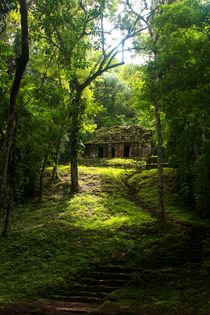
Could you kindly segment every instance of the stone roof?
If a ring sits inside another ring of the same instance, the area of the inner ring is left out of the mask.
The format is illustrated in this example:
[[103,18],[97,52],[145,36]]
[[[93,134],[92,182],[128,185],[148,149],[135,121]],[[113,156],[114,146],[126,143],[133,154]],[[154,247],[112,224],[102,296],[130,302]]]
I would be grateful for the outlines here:
[[87,142],[87,144],[101,144],[117,142],[117,143],[132,142],[138,142],[144,140],[142,139],[149,140],[152,134],[151,130],[148,130],[142,127],[135,125],[131,125],[129,126],[115,126],[108,128],[101,128],[95,131],[93,139]]

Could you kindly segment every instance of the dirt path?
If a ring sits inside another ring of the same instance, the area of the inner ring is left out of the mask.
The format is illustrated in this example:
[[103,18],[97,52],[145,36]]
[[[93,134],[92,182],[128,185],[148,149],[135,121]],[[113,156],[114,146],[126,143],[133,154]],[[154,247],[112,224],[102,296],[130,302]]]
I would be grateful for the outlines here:
[[149,204],[142,198],[141,198],[139,194],[137,194],[138,192],[137,188],[129,184],[129,179],[136,174],[140,174],[136,172],[133,173],[128,175],[125,179],[125,185],[126,185],[128,189],[127,196],[130,201],[132,201],[138,206],[146,212],[150,213],[153,216],[158,218],[158,210],[153,207]]

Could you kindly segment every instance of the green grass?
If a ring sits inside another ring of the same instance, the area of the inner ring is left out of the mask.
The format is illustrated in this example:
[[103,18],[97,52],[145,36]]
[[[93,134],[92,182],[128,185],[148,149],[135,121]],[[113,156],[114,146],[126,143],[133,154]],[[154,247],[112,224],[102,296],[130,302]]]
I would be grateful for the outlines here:
[[80,162],[81,165],[91,166],[93,165],[98,167],[103,166],[101,167],[107,166],[105,167],[119,168],[128,169],[145,168],[146,164],[146,159],[142,158],[135,159],[125,158],[113,158],[109,159],[103,158],[97,158],[93,159],[82,159]]
[[[44,292],[50,287],[61,285],[65,285],[65,277],[71,278],[88,266],[94,261],[110,255],[117,250],[121,241],[116,235],[116,230],[132,226],[137,220],[139,225],[149,222],[153,220],[149,214],[141,213],[140,209],[133,203],[127,200],[123,196],[123,191],[119,192],[121,177],[126,171],[119,169],[109,170],[105,168],[94,168],[80,167],[80,173],[84,178],[87,176],[97,175],[101,182],[100,194],[94,195],[90,190],[79,193],[71,198],[67,196],[53,199],[49,192],[49,189],[46,190],[46,195],[42,204],[37,204],[32,202],[16,209],[13,223],[11,236],[7,239],[0,239],[0,255],[1,259],[0,270],[1,279],[4,279],[0,283],[0,300],[2,304],[17,300],[22,301],[28,298],[32,298],[40,297],[40,292]],[[106,192],[106,184],[110,188],[110,179],[118,192],[118,196]],[[62,166],[59,171],[61,177],[68,175],[69,166]],[[56,183],[54,188],[58,187],[58,183]]]
[[[187,223],[192,223],[209,224],[210,222],[206,220],[206,221],[201,220],[193,209],[189,209],[184,206],[179,198],[177,194],[176,183],[176,170],[168,168],[164,168],[164,199],[166,211],[166,215],[168,219],[182,222]],[[129,184],[137,188],[138,192],[138,195],[151,205],[152,207],[157,208],[158,206],[158,174],[156,169],[152,169],[150,170],[143,170],[140,174],[136,174],[129,179]]]
[[[2,306],[15,302],[45,299],[57,288],[67,287],[83,270],[90,270],[94,264],[106,264],[112,260],[123,261],[126,267],[133,268],[132,280],[129,286],[113,293],[116,299],[116,307],[130,307],[144,313],[157,311],[165,315],[183,315],[187,314],[206,315],[210,312],[209,298],[210,294],[210,281],[209,277],[210,263],[210,245],[207,239],[204,249],[206,254],[201,264],[175,263],[185,255],[183,249],[189,237],[189,224],[203,224],[194,213],[182,208],[176,194],[174,171],[169,169],[165,170],[166,184],[165,188],[166,200],[167,223],[163,224],[153,217],[128,197],[125,177],[129,175],[129,184],[136,187],[139,195],[151,205],[157,206],[157,171],[151,170],[130,177],[135,172],[131,169],[80,166],[79,170],[80,178],[80,191],[77,195],[69,196],[69,166],[60,166],[59,171],[59,178],[56,182],[49,184],[50,173],[53,168],[48,168],[45,180],[45,194],[43,204],[37,204],[34,200],[15,209],[11,234],[9,238],[0,238],[0,302]],[[114,308],[109,303],[105,303],[104,308]]]
[[105,193],[103,195],[99,196],[84,194],[76,196],[71,200],[67,202],[67,207],[66,211],[62,214],[60,216],[61,221],[72,223],[76,226],[81,227],[87,229],[115,229],[121,227],[122,225],[131,226],[135,223],[136,219],[140,223],[146,222],[152,220],[152,219],[148,214],[142,213],[139,219],[139,208],[129,201],[121,197],[115,198]]

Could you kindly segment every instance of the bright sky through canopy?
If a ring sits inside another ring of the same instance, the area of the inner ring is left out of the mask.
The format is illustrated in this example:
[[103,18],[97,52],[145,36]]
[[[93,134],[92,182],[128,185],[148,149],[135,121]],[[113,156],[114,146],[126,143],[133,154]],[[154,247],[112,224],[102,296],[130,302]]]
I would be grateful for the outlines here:
[[[138,3],[134,3],[131,1],[126,1],[126,3],[123,3],[118,6],[117,15],[118,15],[119,23],[112,23],[108,18],[104,17],[103,22],[103,27],[105,32],[104,41],[105,47],[108,51],[120,43],[126,37],[128,33],[128,29],[130,29],[133,27],[132,23],[135,24],[138,15],[144,16],[146,18],[149,12],[148,8],[149,4],[144,4],[147,2],[139,1]],[[120,61],[124,60],[125,63],[129,63],[144,64],[148,60],[147,56],[142,52],[136,52],[134,48],[133,41],[133,37],[126,39],[126,40],[117,50],[116,58]],[[139,18],[138,22],[139,26],[139,30],[143,28],[142,33],[147,33],[145,22]]]

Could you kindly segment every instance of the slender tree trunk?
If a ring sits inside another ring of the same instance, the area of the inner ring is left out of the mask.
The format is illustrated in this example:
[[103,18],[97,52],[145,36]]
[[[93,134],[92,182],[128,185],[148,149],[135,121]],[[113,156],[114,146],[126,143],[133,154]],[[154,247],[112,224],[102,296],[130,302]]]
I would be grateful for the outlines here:
[[3,208],[5,207],[6,201],[7,178],[8,172],[8,162],[9,158],[10,150],[12,143],[16,118],[16,102],[17,96],[19,91],[22,78],[27,64],[29,59],[28,31],[28,16],[26,0],[19,0],[20,5],[21,27],[21,33],[22,37],[21,42],[21,55],[17,59],[15,75],[10,93],[9,112],[8,117],[8,121],[4,139],[2,150],[2,157],[0,163],[0,217],[2,217]]
[[71,133],[71,154],[70,158],[71,168],[71,193],[77,193],[79,188],[78,177],[78,134],[79,130],[78,123],[78,113],[75,113],[72,117],[73,123]]
[[53,169],[52,180],[56,180],[54,179],[58,178],[58,165],[60,157],[61,144],[61,140],[60,138],[56,146],[55,162]]
[[0,165],[1,169],[0,178],[0,220],[2,221],[3,210],[6,206],[7,185],[8,171],[8,167],[9,155],[13,137],[15,125],[15,117],[8,122],[6,133],[2,148],[2,157]]
[[5,221],[3,230],[2,235],[6,237],[9,236],[10,232],[11,219],[13,207],[14,200],[13,202],[13,198],[12,196],[8,204],[7,209]]
[[79,119],[80,115],[81,97],[82,91],[78,88],[73,106],[74,108],[72,115],[72,122],[70,138],[71,148],[70,160],[71,166],[71,193],[77,193],[79,189],[78,176],[78,157],[79,137],[80,123]]
[[40,174],[39,183],[39,190],[38,201],[41,202],[42,202],[43,194],[43,185],[44,173],[47,162],[49,155],[50,150],[48,150],[47,154],[45,156],[43,161],[41,170]]
[[[158,98],[159,91],[158,87],[159,77],[158,70],[154,77],[154,87],[156,94],[154,105],[155,112],[156,128],[157,138],[158,142],[157,153],[158,175],[158,196],[159,216],[160,220],[164,221],[165,220],[164,197],[164,188],[163,165],[163,157],[162,134],[161,122],[160,113],[160,108]],[[153,45],[153,49],[152,51],[154,55],[154,61],[157,61],[158,57],[157,42],[158,44],[159,35],[157,31],[152,28],[151,23],[156,13],[156,9],[157,9],[160,3],[158,0],[152,0],[151,3],[151,9],[154,11],[147,22],[148,31]]]
[[161,220],[164,221],[165,219],[164,200],[164,188],[163,169],[163,156],[162,137],[162,132],[160,114],[160,108],[157,100],[154,105],[155,109],[156,127],[157,136],[158,140],[157,156],[158,172],[158,189],[159,209],[159,215]]
[[77,152],[75,152],[74,157],[74,159],[71,159],[71,189],[71,193],[77,193],[79,189],[78,176],[78,156]]

